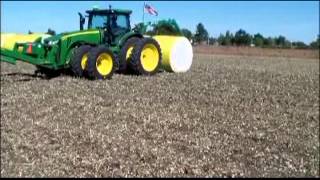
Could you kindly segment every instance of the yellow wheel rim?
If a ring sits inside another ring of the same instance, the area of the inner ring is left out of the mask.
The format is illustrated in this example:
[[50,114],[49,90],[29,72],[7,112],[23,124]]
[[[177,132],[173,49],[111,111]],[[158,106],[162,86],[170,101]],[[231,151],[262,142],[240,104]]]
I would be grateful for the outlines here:
[[127,61],[130,57],[133,49],[133,45],[132,47],[128,48],[126,55],[126,59]]
[[101,75],[105,76],[111,73],[111,72],[113,68],[113,60],[110,54],[106,53],[103,53],[99,55],[96,62],[96,66],[98,71]]
[[146,44],[141,53],[140,60],[141,58],[141,64],[145,71],[151,72],[155,70],[159,62],[159,53],[155,45],[151,44]]
[[86,67],[88,58],[88,53],[87,53],[85,54],[84,54],[81,60],[81,67],[83,71]]

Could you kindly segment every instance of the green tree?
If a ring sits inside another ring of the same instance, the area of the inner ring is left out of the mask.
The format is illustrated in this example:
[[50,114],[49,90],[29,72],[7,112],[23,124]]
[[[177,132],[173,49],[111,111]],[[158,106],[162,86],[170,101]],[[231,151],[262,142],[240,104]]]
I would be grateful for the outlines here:
[[256,47],[263,47],[264,43],[264,37],[259,33],[257,34],[255,34],[253,38],[253,42]]
[[233,44],[233,38],[234,38],[232,33],[229,32],[231,31],[226,31],[225,40],[224,38],[224,43],[225,45],[230,46]]
[[214,45],[218,40],[216,38],[210,37],[209,40],[209,45]]
[[286,40],[286,38],[284,36],[280,35],[280,36],[275,38],[275,42],[277,47],[284,47]]
[[237,31],[234,37],[235,44],[239,46],[243,45],[247,45],[247,46],[251,44],[251,39],[252,39],[250,34],[248,34],[245,30],[239,29],[241,30]]
[[202,23],[199,23],[196,27],[196,32],[194,36],[194,41],[198,43],[202,42],[203,41],[207,41],[209,36],[209,35],[208,31],[207,31]]
[[181,31],[183,35],[184,36],[188,39],[191,40],[193,37],[192,32],[190,30],[186,29],[182,29]]
[[221,34],[220,35],[217,40],[217,42],[221,45],[226,46],[230,46],[234,44],[234,37],[232,33],[229,32],[231,31],[226,31],[225,35]]
[[267,38],[265,38],[263,42],[263,47],[271,48],[275,47],[275,38],[269,37]]
[[154,28],[153,29],[146,32],[146,34],[151,35],[182,35],[182,33],[178,25],[174,19],[170,19],[166,20],[161,20],[155,23],[154,23],[150,25]]
[[221,45],[226,45],[224,44],[225,42],[225,36],[222,34],[221,33],[217,40],[220,46]]
[[[292,43],[288,40],[285,40],[283,47],[284,48],[291,48],[292,47]],[[301,44],[300,43],[300,45],[301,45]]]
[[319,49],[320,47],[320,35],[318,35],[318,37],[316,41],[311,42],[309,46],[311,47],[309,48],[315,49]]
[[308,44],[307,46],[304,42],[298,41],[297,42],[293,42],[292,45],[294,48],[301,49],[307,49],[308,48]]

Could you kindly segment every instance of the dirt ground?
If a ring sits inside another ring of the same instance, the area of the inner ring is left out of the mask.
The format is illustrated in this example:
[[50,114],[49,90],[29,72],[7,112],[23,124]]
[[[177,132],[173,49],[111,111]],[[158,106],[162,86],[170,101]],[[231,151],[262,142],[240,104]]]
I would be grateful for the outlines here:
[[194,47],[194,51],[197,53],[206,54],[232,55],[241,56],[255,56],[276,57],[281,57],[296,58],[315,59],[319,59],[319,50],[305,49],[276,49],[266,48],[244,47],[229,47],[217,46],[219,47],[211,46],[200,45]]
[[202,55],[196,54],[191,72],[181,74],[167,73],[160,73],[153,77],[141,77],[116,74],[110,81],[89,81],[64,75],[49,80],[32,76],[34,67],[20,62],[17,66],[1,63],[1,177],[29,176],[36,177],[44,176],[57,177],[171,177],[286,177],[319,176],[319,60],[282,58],[210,55]]

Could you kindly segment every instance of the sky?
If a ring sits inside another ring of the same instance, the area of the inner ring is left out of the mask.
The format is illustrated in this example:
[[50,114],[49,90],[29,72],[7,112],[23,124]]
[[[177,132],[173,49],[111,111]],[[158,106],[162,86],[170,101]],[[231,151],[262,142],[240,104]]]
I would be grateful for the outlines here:
[[[154,16],[145,13],[145,21],[149,21],[153,22],[158,20],[171,18],[176,20],[181,28],[186,28],[194,32],[198,23],[202,21],[210,36],[217,37],[228,30],[234,33],[241,28],[251,34],[260,33],[265,36],[276,36],[283,35],[292,41],[301,41],[308,43],[316,39],[319,32],[319,1],[184,1],[144,1],[156,9],[160,15]],[[45,32],[50,28],[59,33],[63,32],[79,30],[79,19],[78,12],[85,13],[86,10],[91,9],[95,6],[102,8],[108,8],[110,3],[113,8],[128,9],[134,10],[131,19],[133,25],[142,21],[143,13],[143,1],[30,1],[1,1],[1,32],[20,33],[26,33],[30,30],[33,32]]]

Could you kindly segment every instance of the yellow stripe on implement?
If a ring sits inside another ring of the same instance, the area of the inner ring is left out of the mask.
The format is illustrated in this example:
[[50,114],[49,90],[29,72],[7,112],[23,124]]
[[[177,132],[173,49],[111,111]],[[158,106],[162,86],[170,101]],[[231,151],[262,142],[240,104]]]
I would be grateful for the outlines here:
[[193,58],[193,51],[192,46],[190,42],[187,38],[179,36],[170,36],[158,35],[160,36],[155,36],[153,37],[159,44],[161,48],[162,52],[162,66],[166,71],[179,73],[180,72],[184,72],[188,71],[191,67]]
[[39,33],[31,34],[24,34],[6,33],[2,33],[1,36],[1,48],[7,49],[9,50],[13,50],[15,43],[20,43],[33,42],[39,38],[44,36],[48,34]]

